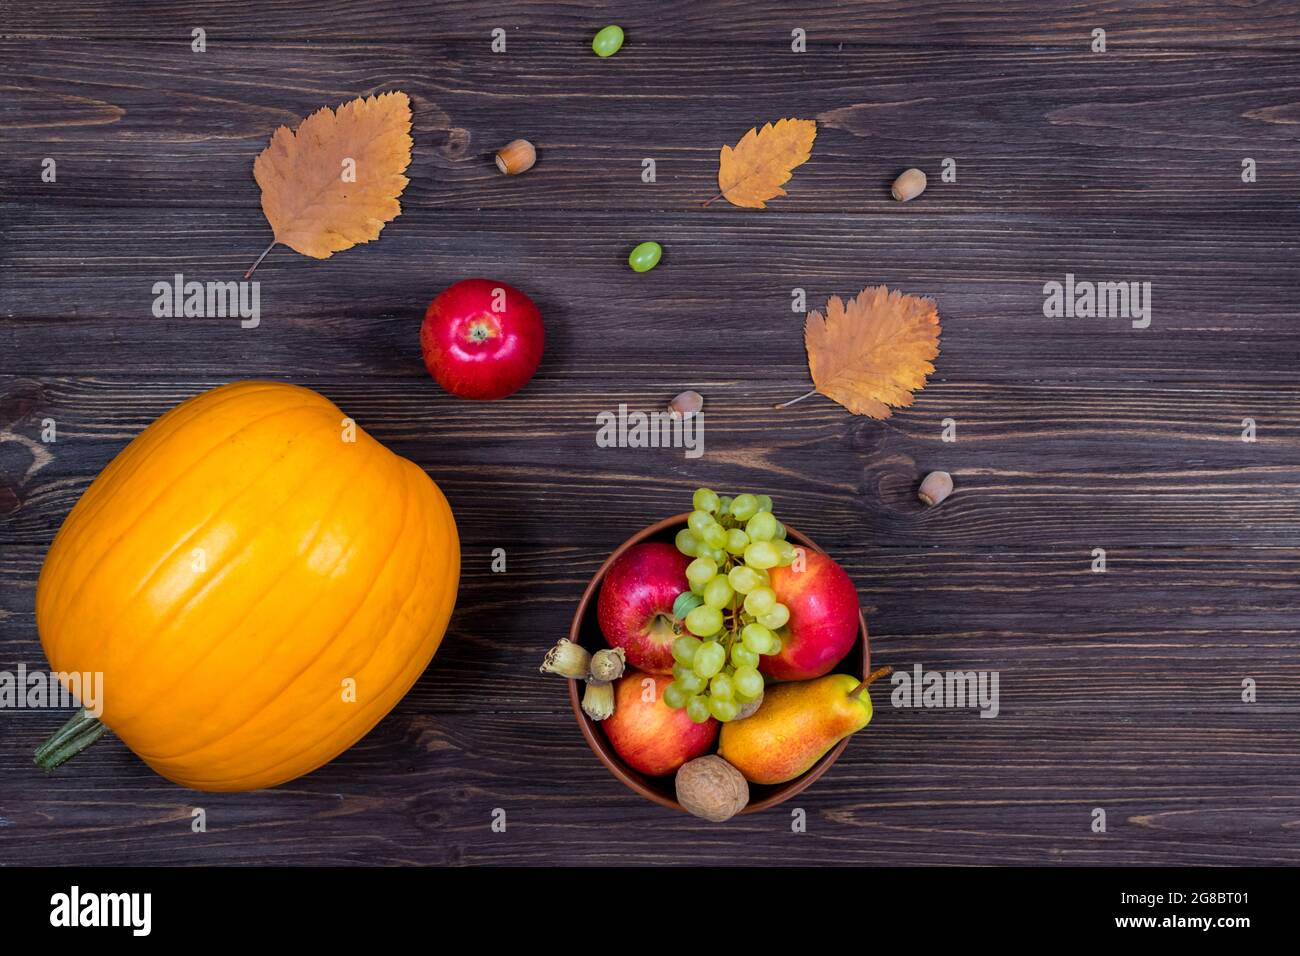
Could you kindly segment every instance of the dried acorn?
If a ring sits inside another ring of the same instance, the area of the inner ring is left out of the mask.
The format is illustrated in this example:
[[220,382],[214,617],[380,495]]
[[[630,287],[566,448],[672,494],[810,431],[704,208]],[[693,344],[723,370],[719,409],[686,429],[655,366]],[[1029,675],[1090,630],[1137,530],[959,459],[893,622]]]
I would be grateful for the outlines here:
[[603,681],[614,681],[623,675],[626,664],[626,657],[624,649],[620,647],[603,649],[595,653],[592,657],[590,665],[590,674],[592,679]]
[[753,715],[761,706],[765,695],[761,692],[757,697],[746,703],[742,704],[733,721],[741,720]]
[[701,411],[704,400],[698,391],[688,390],[680,393],[670,402],[668,408],[673,417],[688,420]]
[[544,674],[553,674],[572,679],[584,679],[590,674],[591,656],[587,650],[565,638],[561,638],[547,653],[539,671]]
[[588,679],[582,703],[582,709],[592,720],[599,721],[605,720],[614,713],[615,705],[614,689],[611,682]]
[[922,482],[918,491],[918,499],[928,506],[935,506],[944,501],[953,491],[953,482],[950,474],[944,471],[936,471],[928,474]]

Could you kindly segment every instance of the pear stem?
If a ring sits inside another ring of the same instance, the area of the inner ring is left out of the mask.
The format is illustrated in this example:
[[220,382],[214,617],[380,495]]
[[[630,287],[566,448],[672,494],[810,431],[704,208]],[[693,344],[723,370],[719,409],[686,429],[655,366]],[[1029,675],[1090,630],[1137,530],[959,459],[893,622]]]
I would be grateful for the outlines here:
[[873,671],[855,688],[847,694],[850,697],[855,697],[877,680],[887,676],[893,672],[892,666],[886,666]]

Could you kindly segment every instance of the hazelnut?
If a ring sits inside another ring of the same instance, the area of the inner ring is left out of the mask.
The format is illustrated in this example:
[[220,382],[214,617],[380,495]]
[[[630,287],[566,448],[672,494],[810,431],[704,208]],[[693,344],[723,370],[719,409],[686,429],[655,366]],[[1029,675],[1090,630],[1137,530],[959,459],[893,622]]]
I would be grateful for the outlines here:
[[590,668],[591,677],[596,680],[605,681],[613,681],[622,676],[626,665],[626,655],[624,649],[620,648],[609,648],[598,651],[592,656]]
[[536,152],[534,146],[527,140],[517,139],[498,150],[495,156],[496,165],[504,175],[511,176],[518,175],[532,168],[536,160]]
[[749,801],[748,783],[739,770],[722,758],[715,755],[708,755],[688,761],[678,769],[675,779],[676,795],[683,808],[694,815],[713,822],[722,822],[729,819],[745,807]]
[[583,679],[588,677],[591,657],[586,649],[577,644],[571,642],[566,638],[561,638],[547,653],[539,671],[544,674],[553,674],[572,679]]
[[897,201],[906,202],[920,195],[927,187],[927,176],[921,169],[911,168],[902,173],[894,182],[891,189],[892,197]]
[[608,681],[603,681],[588,679],[581,706],[583,710],[592,720],[599,721],[604,720],[613,715],[615,708],[615,698],[612,683]]

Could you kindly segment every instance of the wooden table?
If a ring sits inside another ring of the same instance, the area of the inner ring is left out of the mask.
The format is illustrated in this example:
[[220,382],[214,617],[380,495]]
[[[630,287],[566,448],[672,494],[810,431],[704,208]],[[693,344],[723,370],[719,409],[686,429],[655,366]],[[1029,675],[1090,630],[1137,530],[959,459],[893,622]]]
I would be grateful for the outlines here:
[[[0,670],[45,667],[33,617],[34,586],[51,536],[96,473],[155,416],[198,391],[245,376],[288,380],[324,391],[380,441],[423,466],[451,498],[464,542],[460,602],[442,649],[414,689],[362,742],[317,773],[265,793],[196,794],[161,780],[112,737],[49,777],[32,767],[31,750],[65,715],[25,710],[0,711],[0,863],[455,863],[1263,864],[1300,862],[1300,262],[1300,3],[1156,2],[791,4],[774,0],[638,3],[153,3],[63,2],[5,4],[0,320]],[[625,536],[684,505],[698,485],[770,492],[782,514],[833,552],[858,584],[878,664],[1000,673],[1000,711],[896,709],[877,687],[875,721],[823,780],[789,806],[715,826],[647,804],[610,778],[579,736],[561,683],[536,672],[595,568]],[[401,214],[377,241],[316,262],[279,247],[260,268],[262,324],[251,331],[232,319],[154,319],[155,281],[237,279],[270,239],[250,166],[273,130],[326,105],[393,88],[413,97],[415,152]],[[820,397],[774,412],[809,386],[795,288],[815,307],[878,282],[937,300],[943,350],[927,389],[885,423],[858,417]],[[547,354],[536,380],[510,400],[476,405],[443,394],[423,369],[416,335],[425,304],[441,287],[471,274],[500,278],[532,294],[547,320]],[[766,211],[714,203],[719,146],[784,115],[818,120],[814,154]],[[596,414],[619,406],[652,411],[689,386],[707,397],[707,452],[596,447]],[[1151,283],[1150,327],[1121,318],[1046,318],[1044,284],[1075,279]],[[517,136],[538,144],[537,168],[513,180],[497,173],[490,153]],[[929,511],[914,496],[921,476],[937,468],[955,475],[956,494]],[[889,199],[889,182],[910,165],[930,173],[929,191],[908,205]],[[667,250],[657,270],[637,276],[624,263],[632,244],[654,238]],[[625,48],[609,61],[591,54],[590,36],[611,20],[627,29]],[[190,832],[193,808],[206,809],[207,833]],[[506,549],[507,573],[491,571],[492,549]],[[792,833],[792,808],[806,811],[807,833]],[[40,442],[44,419],[57,422],[57,442]]]

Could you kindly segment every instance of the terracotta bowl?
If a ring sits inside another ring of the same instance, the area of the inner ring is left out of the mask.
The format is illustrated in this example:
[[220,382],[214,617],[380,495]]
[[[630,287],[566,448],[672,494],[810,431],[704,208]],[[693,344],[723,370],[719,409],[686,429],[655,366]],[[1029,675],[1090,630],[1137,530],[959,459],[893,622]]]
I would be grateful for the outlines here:
[[[590,719],[581,709],[582,682],[570,680],[569,693],[573,711],[585,739],[602,762],[614,776],[635,792],[660,805],[685,812],[676,799],[673,776],[649,777],[628,766],[612,747],[597,722]],[[600,587],[609,568],[631,546],[648,541],[673,541],[677,532],[684,527],[689,513],[683,513],[655,523],[629,538],[607,558],[588,585],[575,612],[568,638],[593,652],[608,646],[597,621],[597,600]],[[751,801],[741,814],[753,813],[772,807],[800,793],[827,771],[844,750],[850,738],[845,738],[801,776],[780,785],[750,785]],[[870,655],[866,621],[859,613],[859,641],[834,671],[865,675],[870,673]],[[814,550],[822,550],[807,536],[786,525],[788,540]]]

